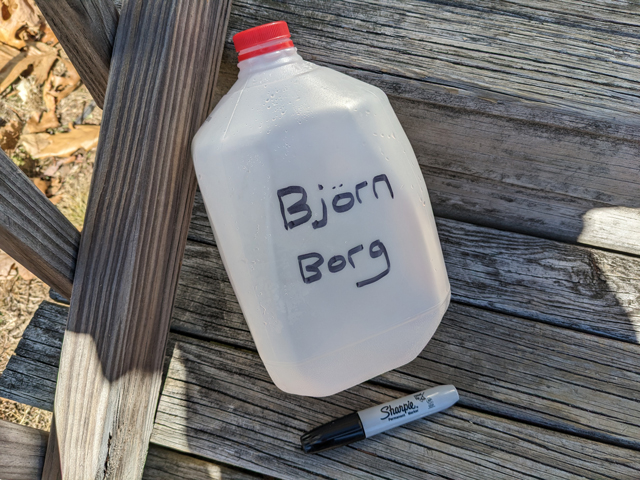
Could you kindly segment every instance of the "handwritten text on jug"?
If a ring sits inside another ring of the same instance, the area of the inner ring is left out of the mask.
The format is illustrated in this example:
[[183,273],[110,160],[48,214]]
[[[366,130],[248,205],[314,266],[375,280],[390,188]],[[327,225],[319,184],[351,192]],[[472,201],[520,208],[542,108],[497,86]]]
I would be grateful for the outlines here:
[[[285,230],[290,230],[309,222],[312,216],[312,210],[308,203],[307,191],[302,186],[291,186],[277,190],[277,195]],[[298,256],[298,262],[303,282],[308,284],[318,281],[323,277],[320,267],[324,264],[324,258],[320,253],[313,252]],[[355,195],[350,192],[344,192],[335,195],[332,201],[332,210],[339,214],[347,212],[355,206],[355,202],[362,203],[360,191],[369,185],[367,181],[363,181],[355,186]],[[362,287],[378,281],[390,272],[390,262],[388,253],[383,243],[379,240],[375,240],[369,246],[369,256],[373,259],[384,256],[386,267],[382,272],[370,278],[357,282],[357,287]],[[340,272],[345,268],[348,261],[352,268],[356,268],[353,256],[363,250],[364,246],[360,244],[348,250],[347,259],[342,255],[336,255],[330,258],[327,264],[329,272],[334,273]],[[391,199],[395,197],[389,180],[385,173],[374,177],[371,185],[375,198],[379,198],[376,185],[382,181],[387,186]],[[311,223],[314,230],[325,227],[328,222],[328,211],[325,201],[321,198],[322,218]],[[284,198],[295,194],[300,197],[293,203],[286,208]],[[318,185],[319,190],[323,189],[323,185]],[[298,214],[298,218],[291,218]]]

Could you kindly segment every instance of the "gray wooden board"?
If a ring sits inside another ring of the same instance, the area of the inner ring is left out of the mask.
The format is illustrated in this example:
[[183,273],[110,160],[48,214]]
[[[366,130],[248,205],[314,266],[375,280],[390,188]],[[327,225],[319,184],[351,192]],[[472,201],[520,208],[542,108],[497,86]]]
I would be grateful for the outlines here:
[[[0,420],[0,480],[32,480],[40,478],[47,443],[48,433],[37,429]],[[255,480],[263,477],[258,475],[199,459],[157,446],[150,446],[142,478],[148,480],[184,479],[193,480]]]
[[[345,38],[351,40],[356,50],[373,48],[366,40],[377,27],[372,20],[363,25],[362,14],[348,2],[332,13],[324,13],[320,2],[304,1],[297,4],[272,2],[264,5],[237,2],[232,11],[228,41],[238,29],[277,15],[286,16],[302,55],[382,87],[388,94],[421,162],[435,212],[440,216],[565,241],[582,243],[640,255],[640,137],[623,133],[596,112],[583,112],[571,121],[554,110],[558,105],[556,101],[523,102],[517,95],[486,101],[499,85],[463,90],[451,87],[434,87],[434,77],[421,77],[411,70],[391,74],[388,67],[389,58],[374,56],[368,49],[366,65],[344,48]],[[517,18],[524,23],[517,35],[534,39],[538,28],[560,28],[570,33],[554,38],[555,62],[569,61],[594,48],[588,32],[610,31],[609,42],[622,37],[628,44],[639,43],[634,31],[637,13],[594,3],[587,7],[579,2],[525,3],[493,5],[481,2],[473,5],[422,2],[393,6],[394,14],[368,3],[362,7],[372,19],[385,18],[386,50],[399,48],[403,38],[417,35],[429,45],[428,35],[451,35],[448,48],[460,55],[469,55],[469,46],[485,42],[489,35],[470,19],[481,14],[497,33],[494,42],[513,42],[513,25],[504,19]],[[411,7],[414,16],[424,22],[435,10],[440,16],[444,5],[447,15],[470,16],[464,28],[478,30],[461,43],[453,41],[457,34],[427,22],[429,29],[422,33],[408,29],[395,12]],[[618,68],[637,68],[637,64],[621,65],[620,54],[637,56],[637,52],[623,54],[605,42],[598,45],[605,49],[589,68],[618,72]],[[218,99],[237,78],[236,56],[228,46],[225,52],[217,95]],[[411,62],[432,75],[432,58],[414,55]],[[325,42],[321,21],[336,29],[333,42]],[[616,111],[607,101],[616,98],[608,89],[599,105]],[[548,82],[554,83],[552,72],[537,72]],[[454,62],[447,67],[457,75],[462,67]],[[517,41],[507,51],[517,59]],[[630,132],[640,131],[636,116]],[[588,76],[596,89],[597,75]],[[639,102],[635,100],[629,105],[637,111]],[[304,4],[306,15],[297,15]],[[532,85],[543,80],[530,78]],[[332,23],[331,14],[341,21]],[[544,61],[538,64],[544,71]],[[545,20],[544,27],[537,20]]]
[[0,480],[30,480],[39,479],[46,449],[47,433],[36,429],[11,423],[0,419]]
[[[624,446],[640,449],[640,376],[637,367],[640,363],[640,346],[600,337],[542,323],[453,303],[434,337],[419,357],[407,365],[377,378],[374,382],[407,391],[419,390],[435,384],[454,383],[462,393],[461,405],[506,417]],[[56,376],[57,358],[68,308],[44,302],[40,308],[0,380],[0,395],[45,409],[51,409]],[[236,329],[234,337],[223,320],[217,320],[221,331],[228,330],[219,339],[251,349],[255,348],[246,327]]]
[[[640,15],[635,8],[621,5],[604,7],[604,2],[564,1],[560,0],[496,3],[489,0],[466,3],[448,1],[342,0],[328,4],[319,0],[271,1],[246,0],[234,2],[228,37],[240,30],[278,19],[286,20],[301,51],[315,60],[342,67],[376,73],[398,83],[408,80],[439,86],[442,92],[449,92],[451,104],[465,105],[514,117],[553,123],[559,120],[567,126],[589,128],[638,139],[639,95],[638,56]],[[456,97],[467,97],[467,103]]]
[[[379,84],[390,96],[390,100],[411,142],[423,172],[435,213],[441,216],[564,241],[581,243],[640,255],[640,142],[607,136],[602,128],[598,134],[445,105],[420,98],[394,95],[392,86]],[[227,91],[237,78],[236,57],[227,50],[224,55],[217,92],[217,98]],[[351,69],[347,73],[354,75],[358,70]],[[362,78],[376,84],[371,77]]]
[[[542,425],[571,430],[596,439],[621,440],[620,432],[610,435],[613,427],[634,438],[623,441],[637,447],[638,413],[637,346],[454,304],[434,338],[420,358],[405,367],[332,397],[314,399],[284,394],[272,385],[257,355],[249,351],[172,334],[171,360],[160,403],[151,442],[281,478],[536,478],[637,478],[640,456],[636,451],[530,425],[535,420]],[[347,448],[316,456],[303,455],[298,449],[299,435],[308,429],[349,412],[443,381],[451,381],[460,388],[460,406],[428,420],[420,421]],[[33,358],[47,339],[56,344],[56,335],[31,335],[35,327],[29,325],[22,343],[23,349],[14,356],[2,377],[1,396],[12,396],[5,388],[5,377],[27,355]],[[43,380],[37,365],[30,364],[23,374],[30,382],[31,400],[39,395],[42,407],[51,407],[52,395],[39,388]],[[63,330],[66,307],[43,303],[39,320]],[[479,412],[477,408],[497,412],[500,416]],[[524,423],[504,417],[523,418]],[[55,372],[48,381],[55,382]]]
[[376,385],[364,384],[333,396],[319,399],[289,395],[279,391],[271,382],[257,355],[253,352],[175,335],[176,342],[171,363],[159,405],[152,441],[280,478],[374,478],[397,479],[452,478],[496,479],[509,478],[636,478],[640,464],[640,453],[455,406],[447,411],[341,449],[316,455],[302,454],[299,445],[299,436],[308,429],[351,412],[398,397],[401,392]]
[[[455,301],[636,343],[640,342],[640,259],[611,252],[483,227],[453,220],[438,218],[437,225],[452,290],[452,297]],[[198,193],[193,212],[189,238],[194,240],[186,250],[174,310],[173,327],[186,333],[208,336],[224,342],[236,337],[246,341],[247,335],[238,336],[237,330],[245,328],[240,309],[221,261],[205,211]]]
[[71,296],[73,278],[75,269],[77,250],[80,235],[78,231],[71,223],[20,170],[0,148],[0,247],[49,285],[55,288],[67,298]]
[[162,447],[151,445],[147,457],[142,480],[165,480],[169,479],[200,480],[257,480],[265,477],[260,475],[204,460],[185,455]]

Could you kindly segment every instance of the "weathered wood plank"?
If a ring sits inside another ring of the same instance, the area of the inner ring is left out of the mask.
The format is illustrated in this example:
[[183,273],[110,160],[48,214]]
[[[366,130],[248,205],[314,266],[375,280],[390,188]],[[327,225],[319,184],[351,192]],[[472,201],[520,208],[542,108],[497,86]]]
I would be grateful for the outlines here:
[[502,232],[450,220],[438,220],[438,226],[455,301],[464,303],[610,337],[634,343],[640,343],[640,259],[591,248],[566,244],[508,232]]
[[464,405],[511,418],[640,450],[640,409],[637,405],[640,395],[638,366],[640,362],[640,347],[515,317],[495,313],[454,303],[433,340],[415,361],[387,374],[376,380],[383,384],[407,390],[419,390],[425,383],[434,384],[452,383],[466,394]]
[[560,241],[595,246],[636,255],[640,252],[640,208],[618,207],[599,201],[587,200],[567,195],[480,178],[473,175],[457,173],[421,166],[426,180],[433,209],[437,216]]
[[[640,391],[635,385],[640,379],[636,371],[640,362],[640,346],[560,328],[516,317],[503,315],[453,303],[433,339],[417,360],[383,377],[383,381],[405,390],[419,390],[424,383],[453,383],[468,395],[462,404],[486,411],[569,432],[640,449],[640,410],[637,405]],[[247,332],[233,340],[229,332],[220,339],[255,349]],[[231,331],[228,318],[217,321],[221,331]]]
[[[69,319],[61,355],[54,411],[56,434],[51,436],[46,458],[59,460],[64,478],[137,478],[141,476],[161,383],[162,365],[173,301],[196,185],[190,154],[190,140],[212,107],[212,98],[227,22],[230,0],[189,2],[185,1],[128,1],[123,6],[116,33],[97,158],[79,252]],[[45,478],[56,478],[58,471],[45,469]]]
[[[32,480],[40,478],[45,455],[48,433],[37,429],[0,420],[0,478],[4,480]],[[202,460],[157,446],[151,445],[148,453],[142,478],[148,480],[184,479],[193,480],[254,480],[264,477]]]
[[0,247],[16,260],[63,295],[70,299],[76,261],[77,247],[80,235],[76,228],[64,216],[20,170],[4,152],[0,149]]
[[62,344],[69,310],[66,306],[58,305],[45,301],[39,307],[35,313],[14,353],[10,360],[11,367],[0,374],[0,396],[52,412]]
[[104,101],[109,74],[113,44],[119,16],[113,1],[109,0],[36,0],[36,3],[45,17],[98,106],[104,109]]
[[[636,254],[640,252],[640,143],[590,135],[578,132],[492,116],[424,105],[419,102],[397,98],[391,100],[417,154],[430,192],[434,200],[435,214],[457,219],[490,217],[483,224],[506,227],[510,230],[566,241],[582,243]],[[594,215],[609,220],[608,224],[593,226],[598,219]],[[615,216],[626,218],[624,224],[614,221]]]
[[230,23],[230,34],[278,18],[287,21],[302,54],[313,60],[363,74],[388,84],[387,91],[415,97],[419,95],[436,103],[464,107],[505,116],[639,139],[637,114],[640,108],[637,47],[640,43],[637,27],[640,22],[638,11],[618,4],[614,7],[594,2],[568,1],[495,3],[490,0],[468,3],[445,1],[392,1],[378,0],[333,2],[331,8],[316,0],[289,1],[236,1]]
[[40,478],[48,434],[36,429],[0,420],[0,478],[4,480],[32,480]]
[[265,478],[261,475],[258,475],[222,465],[202,460],[160,447],[151,445],[147,456],[145,467],[142,478],[144,480],[165,480],[169,479],[200,480],[255,480]]
[[457,406],[444,412],[347,447],[317,455],[306,455],[299,449],[299,436],[306,430],[352,411],[364,408],[400,396],[401,392],[365,383],[334,396],[318,399],[289,395],[279,391],[270,381],[257,355],[246,351],[183,337],[178,338],[158,410],[152,441],[280,478],[387,478],[420,479],[437,477],[491,479],[514,478],[636,478],[640,463],[640,453],[480,413]]
[[[447,219],[437,218],[437,225],[452,290],[452,297],[455,301],[610,337],[640,344],[640,259],[611,252],[502,231]],[[208,243],[212,248],[192,242],[186,250],[180,283],[176,296],[173,328],[187,333],[245,346],[249,336],[239,331],[246,329],[240,309],[221,261],[199,194],[193,211],[190,238]]]
[[[640,396],[640,375],[637,367],[640,363],[640,346],[595,336],[516,317],[494,313],[474,307],[453,303],[434,337],[419,357],[411,363],[377,378],[374,382],[407,391],[418,390],[434,384],[454,383],[462,393],[461,405],[565,432],[633,448],[640,449],[640,407],[637,400]],[[0,396],[27,403],[47,410],[51,410],[56,376],[56,351],[60,350],[66,307],[43,303],[0,379]],[[255,351],[255,347],[246,329],[237,329],[236,339],[229,333],[221,335],[222,339]],[[221,331],[230,330],[224,320],[217,320]]]
[[[393,478],[424,478],[428,473],[423,470],[411,471],[418,467],[435,469],[437,474],[461,475],[465,470],[472,478],[501,478],[509,473],[520,479],[535,471],[544,478],[563,478],[568,474],[588,477],[632,478],[638,466],[638,453],[528,426],[459,408],[445,416],[409,426],[406,431],[397,430],[347,449],[317,457],[298,458],[297,440],[300,432],[349,411],[364,407],[400,393],[365,385],[328,399],[312,399],[290,396],[277,391],[270,382],[257,357],[246,363],[247,353],[176,336],[180,342],[174,356],[159,413],[153,440],[208,456],[222,456],[224,461],[286,478],[323,474],[335,478],[374,478],[382,472],[399,475]],[[428,385],[431,381],[416,379],[394,371],[385,381],[399,383],[414,388],[413,384]],[[377,456],[369,466],[363,458],[351,458],[363,453]],[[468,460],[456,471],[457,454]],[[461,404],[474,395],[462,390]],[[423,445],[419,451],[414,450],[416,444]],[[479,474],[470,473],[477,467]],[[400,460],[401,467],[394,466]],[[474,462],[481,462],[480,468]]]

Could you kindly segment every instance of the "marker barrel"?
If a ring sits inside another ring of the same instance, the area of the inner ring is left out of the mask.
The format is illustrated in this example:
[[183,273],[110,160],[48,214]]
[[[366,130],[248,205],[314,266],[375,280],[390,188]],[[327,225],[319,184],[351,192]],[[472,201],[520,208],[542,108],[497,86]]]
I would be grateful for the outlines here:
[[358,412],[365,434],[367,438],[390,429],[441,411],[455,404],[459,398],[457,391],[453,385],[443,385],[412,394],[390,402],[363,410]]
[[457,391],[453,385],[444,385],[422,391],[373,407],[343,417],[316,428],[305,434],[301,438],[302,449],[307,453],[315,453],[345,445],[367,438],[390,429],[441,411],[455,404],[459,398]]

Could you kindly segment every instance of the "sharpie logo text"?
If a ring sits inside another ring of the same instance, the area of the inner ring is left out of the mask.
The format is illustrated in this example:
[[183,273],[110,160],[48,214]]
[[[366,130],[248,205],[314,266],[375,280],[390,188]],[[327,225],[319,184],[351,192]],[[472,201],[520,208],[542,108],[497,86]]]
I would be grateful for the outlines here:
[[390,405],[388,405],[381,407],[381,413],[386,414],[380,420],[384,420],[396,415],[403,414],[407,414],[415,413],[418,409],[418,407],[414,405],[412,401],[407,402],[395,407]]

